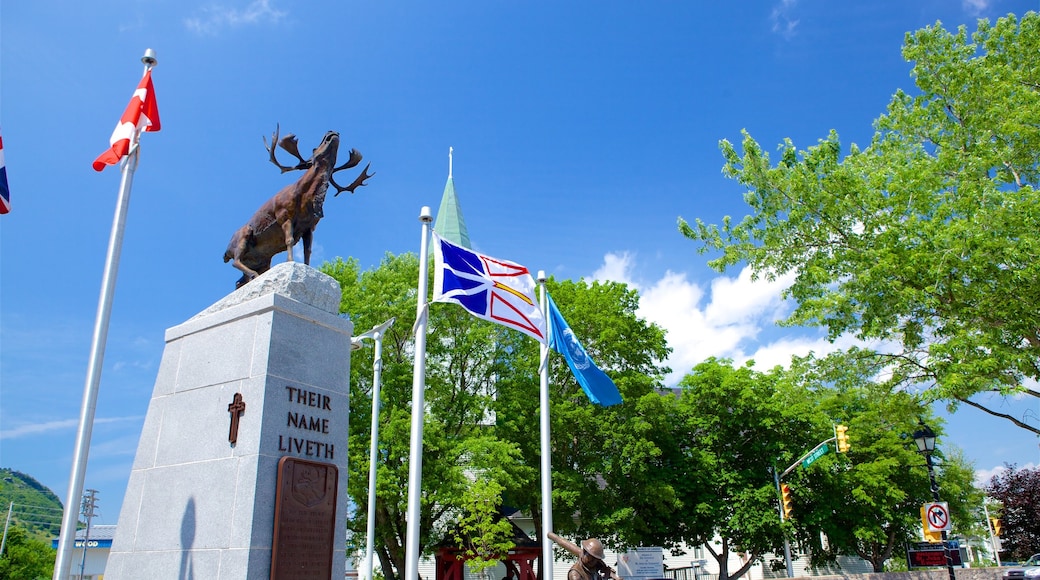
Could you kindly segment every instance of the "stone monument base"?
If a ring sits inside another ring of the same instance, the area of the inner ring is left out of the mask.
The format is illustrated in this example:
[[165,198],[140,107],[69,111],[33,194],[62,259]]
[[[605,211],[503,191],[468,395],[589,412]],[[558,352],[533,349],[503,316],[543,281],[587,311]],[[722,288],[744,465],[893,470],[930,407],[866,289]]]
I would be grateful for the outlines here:
[[[278,265],[183,324],[166,330],[166,344],[136,455],[106,571],[106,580],[137,580],[142,578],[271,579],[280,459],[287,457],[300,460],[294,480],[282,484],[304,510],[332,506],[331,537],[320,538],[297,518],[283,521],[277,531],[283,544],[294,546],[280,561],[311,562],[328,556],[336,580],[344,570],[349,374],[351,322],[337,315],[342,294],[336,280],[297,261]],[[327,579],[305,564],[289,577]]]

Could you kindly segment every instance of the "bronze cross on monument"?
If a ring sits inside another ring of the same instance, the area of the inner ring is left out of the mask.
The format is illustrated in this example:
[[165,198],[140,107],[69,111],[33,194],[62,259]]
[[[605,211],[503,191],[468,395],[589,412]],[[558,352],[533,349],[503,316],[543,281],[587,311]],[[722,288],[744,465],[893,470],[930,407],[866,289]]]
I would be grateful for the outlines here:
[[242,395],[239,393],[235,393],[232,403],[228,405],[228,411],[231,415],[229,437],[229,441],[232,445],[236,444],[238,433],[240,415],[244,413],[246,406],[242,399]]

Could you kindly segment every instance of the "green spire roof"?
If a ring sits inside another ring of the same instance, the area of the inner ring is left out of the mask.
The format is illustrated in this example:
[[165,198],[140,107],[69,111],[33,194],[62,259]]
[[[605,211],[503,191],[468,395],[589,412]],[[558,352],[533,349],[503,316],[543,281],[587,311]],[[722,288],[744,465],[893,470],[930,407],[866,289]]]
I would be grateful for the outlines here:
[[442,237],[465,248],[472,249],[459,202],[455,192],[452,175],[451,158],[453,149],[449,147],[449,173],[435,221],[434,230]]

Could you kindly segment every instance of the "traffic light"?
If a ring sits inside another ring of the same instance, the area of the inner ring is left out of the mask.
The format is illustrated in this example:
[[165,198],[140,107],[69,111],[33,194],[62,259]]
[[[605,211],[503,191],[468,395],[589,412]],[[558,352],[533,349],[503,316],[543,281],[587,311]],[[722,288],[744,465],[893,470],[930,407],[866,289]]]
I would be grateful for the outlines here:
[[785,519],[789,519],[793,510],[793,503],[790,488],[787,484],[781,485],[782,504],[783,514]]
[[1001,534],[1001,520],[997,518],[991,518],[993,527],[993,531],[994,535],[999,537]]
[[933,543],[938,543],[942,542],[942,533],[938,531],[930,531],[928,522],[926,510],[925,506],[921,506],[920,511],[923,530],[923,534],[925,541]]
[[850,447],[847,433],[848,427],[844,425],[835,425],[837,452],[841,453],[845,453],[849,451]]

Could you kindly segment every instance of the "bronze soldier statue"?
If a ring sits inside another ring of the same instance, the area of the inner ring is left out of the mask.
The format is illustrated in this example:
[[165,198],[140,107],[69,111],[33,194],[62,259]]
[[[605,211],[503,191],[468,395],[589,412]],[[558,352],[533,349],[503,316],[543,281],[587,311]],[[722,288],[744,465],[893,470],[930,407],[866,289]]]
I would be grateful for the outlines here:
[[601,541],[593,538],[581,541],[581,554],[578,560],[570,568],[567,575],[567,580],[608,580],[610,576],[609,569],[604,562],[605,556]]
[[550,531],[547,536],[561,547],[578,557],[578,561],[568,570],[567,580],[623,580],[611,567],[606,565],[604,561],[605,555],[602,543],[597,539],[593,538],[582,541],[580,546]]

